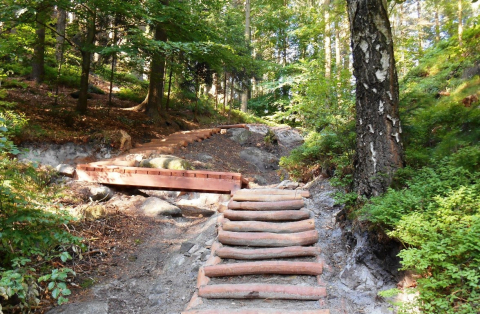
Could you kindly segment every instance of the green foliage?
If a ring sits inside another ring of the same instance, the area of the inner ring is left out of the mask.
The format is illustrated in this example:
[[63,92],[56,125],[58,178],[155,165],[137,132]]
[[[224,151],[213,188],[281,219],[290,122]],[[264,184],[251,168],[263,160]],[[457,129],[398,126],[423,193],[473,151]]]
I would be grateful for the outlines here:
[[319,165],[324,174],[334,175],[337,179],[336,184],[347,187],[351,184],[353,168],[353,160],[355,140],[355,136],[353,123],[344,124],[344,128],[333,131],[328,127],[319,132],[312,132],[307,136],[303,145],[293,150],[288,157],[281,157],[280,166],[289,172],[291,177],[296,180],[306,180],[310,179],[312,175],[311,171]]
[[122,100],[128,100],[140,103],[145,99],[146,91],[135,89],[127,88],[123,88],[118,92],[116,93],[116,97],[117,97]]
[[382,196],[373,199],[360,210],[362,219],[367,219],[385,231],[388,235],[401,241],[406,247],[399,255],[402,259],[403,269],[413,270],[423,276],[418,280],[419,298],[422,310],[426,313],[474,313],[480,304],[480,248],[478,240],[480,236],[480,174],[477,169],[480,158],[480,146],[472,146],[461,149],[450,157],[443,159],[435,169],[427,167],[415,171],[409,168],[399,171],[400,181],[405,181],[406,188],[392,189]]

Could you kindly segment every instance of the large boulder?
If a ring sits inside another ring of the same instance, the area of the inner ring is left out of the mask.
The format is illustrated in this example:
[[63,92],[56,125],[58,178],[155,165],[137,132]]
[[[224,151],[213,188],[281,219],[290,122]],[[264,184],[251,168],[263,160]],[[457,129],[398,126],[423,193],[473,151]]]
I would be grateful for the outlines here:
[[246,143],[249,138],[251,134],[252,133],[248,130],[244,128],[233,128],[228,131],[231,135],[230,139],[242,145],[242,144]]
[[114,194],[112,190],[109,188],[105,186],[93,186],[95,187],[90,187],[89,191],[90,193],[89,198],[93,200],[94,201],[106,201],[112,198]]
[[173,205],[168,202],[156,197],[148,197],[145,202],[141,205],[140,210],[145,216],[153,217],[162,216],[181,216],[181,210],[178,206]]
[[280,144],[288,148],[292,148],[296,147],[300,145],[304,142],[304,140],[302,136],[298,130],[290,128],[291,127],[280,127],[278,128],[273,128],[273,132],[274,132],[278,140],[279,144]]
[[194,168],[185,160],[181,158],[175,156],[167,155],[161,155],[152,159],[146,159],[141,161],[139,165],[140,167],[155,168],[163,169],[180,170],[190,170]]
[[255,147],[248,147],[240,152],[240,157],[246,161],[254,165],[259,171],[264,172],[268,170],[275,170],[279,168],[278,164],[280,160],[276,156],[272,154],[262,150]]
[[75,173],[75,167],[71,166],[73,165],[65,164],[59,164],[56,168],[57,172],[62,175],[69,177],[73,177]]

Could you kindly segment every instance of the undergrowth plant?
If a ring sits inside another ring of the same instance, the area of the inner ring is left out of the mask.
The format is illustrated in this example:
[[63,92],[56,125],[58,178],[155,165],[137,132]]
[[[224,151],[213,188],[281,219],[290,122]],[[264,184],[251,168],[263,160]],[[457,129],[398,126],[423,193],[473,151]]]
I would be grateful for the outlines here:
[[[9,299],[14,297],[19,300],[18,308],[25,312],[32,306],[37,305],[45,289],[60,303],[64,303],[70,292],[65,283],[68,275],[74,275],[73,271],[60,265],[56,260],[64,262],[71,258],[68,250],[73,247],[77,248],[81,246],[80,239],[71,235],[65,227],[74,219],[51,202],[58,188],[52,182],[55,172],[47,169],[40,170],[34,164],[23,164],[10,157],[12,153],[18,153],[18,149],[11,143],[11,136],[20,131],[26,120],[22,117],[3,109],[0,113],[0,312]],[[15,302],[8,307],[16,306]],[[47,282],[45,287],[41,282]]]

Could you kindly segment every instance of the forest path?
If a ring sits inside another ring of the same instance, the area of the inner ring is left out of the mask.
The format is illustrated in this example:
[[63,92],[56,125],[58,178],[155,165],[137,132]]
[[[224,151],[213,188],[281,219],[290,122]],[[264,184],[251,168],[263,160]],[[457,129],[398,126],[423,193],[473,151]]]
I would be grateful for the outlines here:
[[[270,274],[239,275],[230,277],[213,277],[208,285],[258,283],[266,285],[294,285],[302,287],[325,287],[327,291],[326,297],[315,296],[315,300],[273,300],[270,295],[263,299],[213,299],[203,298],[203,304],[188,310],[215,310],[225,313],[226,309],[266,308],[273,313],[277,310],[303,311],[329,309],[331,314],[368,313],[389,313],[389,304],[377,298],[377,290],[397,284],[396,278],[375,265],[382,265],[383,260],[377,264],[366,243],[356,245],[351,241],[357,236],[337,223],[337,216],[342,215],[342,207],[334,205],[333,195],[335,191],[326,179],[318,178],[306,185],[284,182],[280,183],[280,176],[276,168],[260,168],[245,160],[254,148],[278,157],[286,155],[286,149],[280,145],[267,145],[264,140],[266,126],[251,127],[247,138],[240,143],[232,138],[247,131],[231,129],[225,135],[216,134],[209,138],[175,150],[174,154],[191,162],[197,169],[241,172],[252,182],[258,181],[256,188],[304,190],[310,192],[310,198],[302,198],[305,209],[286,209],[282,211],[306,212],[307,216],[301,220],[282,227],[300,232],[310,232],[312,218],[318,238],[314,246],[304,247],[306,254],[311,254],[311,248],[315,248],[315,256],[283,259],[277,261],[310,263],[319,264],[318,256],[323,263],[320,285],[316,275]],[[140,195],[133,195],[119,191],[105,206],[115,206],[117,211],[130,210],[148,197],[159,197],[179,206],[188,201],[202,203],[202,215],[175,217],[159,217],[152,220],[145,229],[145,236],[140,236],[142,230],[133,229],[124,231],[133,235],[136,244],[133,251],[120,251],[113,245],[108,251],[109,265],[100,265],[99,270],[82,274],[79,282],[96,282],[93,287],[71,297],[72,303],[51,309],[48,314],[150,314],[178,314],[184,312],[197,289],[199,270],[204,267],[212,254],[214,240],[217,236],[217,225],[221,222],[223,228],[243,228],[243,222],[220,217],[226,210],[233,214],[242,210],[227,209],[229,200],[225,196],[208,193],[183,193],[142,189]],[[271,226],[253,221],[251,228],[268,228],[271,232]],[[368,263],[357,263],[355,252],[362,253],[361,258]],[[254,269],[274,269],[269,265],[256,265]],[[288,272],[291,265],[278,265]],[[239,264],[238,260],[228,259],[228,263]],[[291,247],[281,251],[293,250],[298,252],[299,248]],[[325,306],[319,303],[319,299],[324,300]],[[218,260],[214,249],[214,261]],[[263,286],[264,291],[272,288]],[[213,199],[212,203],[205,202]],[[251,230],[243,233],[255,232]]]

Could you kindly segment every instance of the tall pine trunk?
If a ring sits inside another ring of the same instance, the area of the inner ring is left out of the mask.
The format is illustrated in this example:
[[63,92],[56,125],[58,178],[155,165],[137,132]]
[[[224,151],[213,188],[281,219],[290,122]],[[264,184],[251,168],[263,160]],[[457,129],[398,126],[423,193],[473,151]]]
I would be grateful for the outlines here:
[[357,136],[354,181],[354,187],[357,193],[369,197],[384,193],[391,183],[394,173],[403,166],[403,151],[400,136],[402,132],[399,117],[399,95],[398,80],[395,65],[392,35],[387,10],[383,0],[347,0],[350,23],[354,73],[356,80],[356,132]]
[[[146,105],[146,114],[152,118],[156,120],[160,119],[162,103],[163,99],[164,81],[165,63],[165,52],[157,52],[154,53],[150,67],[150,78],[148,98]],[[164,29],[162,24],[158,23],[155,27],[155,40],[160,41],[167,42],[167,35]]]
[[324,5],[324,14],[325,30],[324,39],[325,61],[325,76],[328,80],[331,76],[331,40],[330,11],[330,0],[325,0]]
[[89,75],[90,69],[92,51],[95,39],[96,31],[96,9],[90,9],[90,14],[89,19],[87,23],[87,34],[85,39],[80,48],[81,52],[82,60],[81,70],[82,69],[81,77],[79,98],[77,104],[76,110],[81,113],[86,113],[87,109]]
[[32,64],[32,79],[38,84],[42,83],[44,79],[45,75],[45,35],[46,29],[45,24],[47,23],[48,15],[47,11],[39,11],[36,15],[36,37],[34,45],[34,50]]
[[60,8],[57,8],[57,21],[56,30],[57,34],[56,39],[56,50],[55,54],[57,62],[58,63],[62,63],[63,59],[64,44],[65,40],[64,38],[65,34],[66,26],[66,20],[67,14],[65,10]]

